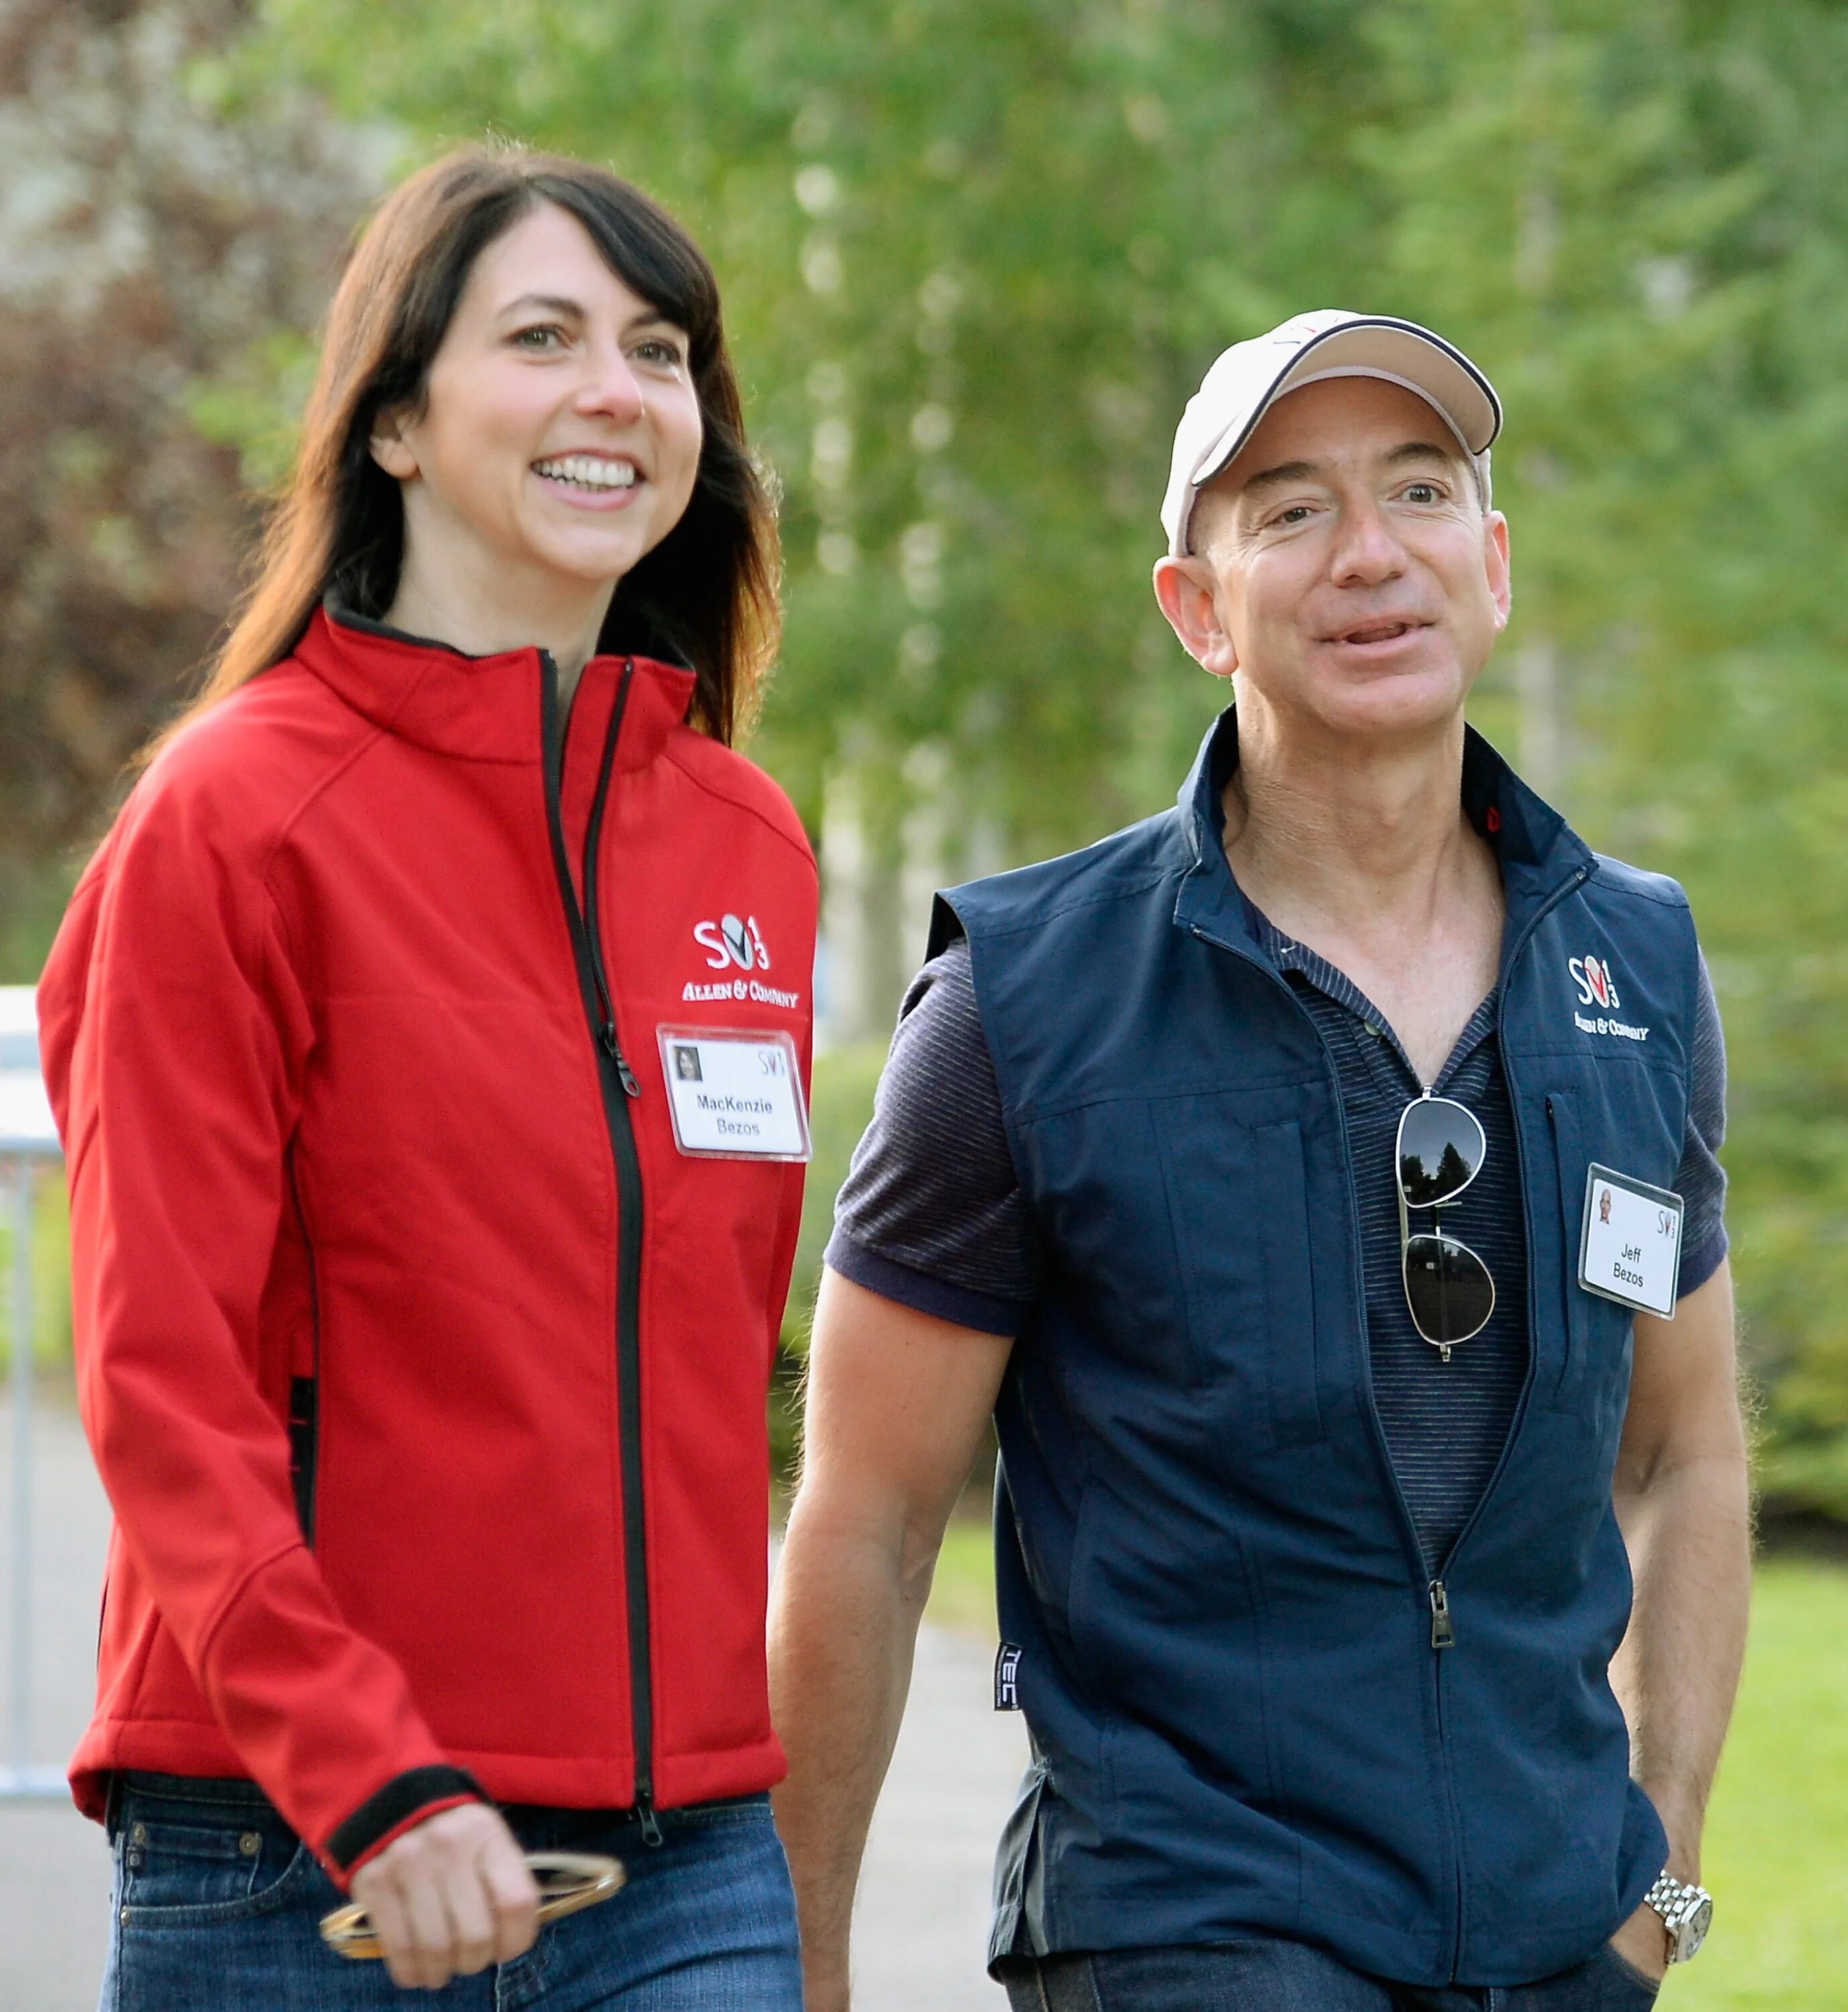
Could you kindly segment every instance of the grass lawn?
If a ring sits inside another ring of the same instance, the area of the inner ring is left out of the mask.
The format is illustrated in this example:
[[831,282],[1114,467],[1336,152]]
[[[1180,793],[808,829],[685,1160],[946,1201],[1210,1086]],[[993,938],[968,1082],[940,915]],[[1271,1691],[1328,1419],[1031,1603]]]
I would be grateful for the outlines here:
[[[1704,1878],[1716,1898],[1715,1930],[1698,1960],[1671,1978],[1661,2002],[1671,2012],[1848,2012],[1848,1569],[1823,1564],[1777,1559],[1760,1567],[1744,1685],[1711,1808],[1704,1857]],[[995,1639],[989,1532],[980,1521],[957,1519],[945,1540],[929,1612],[939,1624]]]
[[1702,1873],[1717,1902],[1714,1934],[1699,1960],[1675,1978],[1664,2003],[1687,2012],[1848,2012],[1848,1570],[1791,1561],[1768,1562],[1759,1569],[1745,1681],[1710,1814]]

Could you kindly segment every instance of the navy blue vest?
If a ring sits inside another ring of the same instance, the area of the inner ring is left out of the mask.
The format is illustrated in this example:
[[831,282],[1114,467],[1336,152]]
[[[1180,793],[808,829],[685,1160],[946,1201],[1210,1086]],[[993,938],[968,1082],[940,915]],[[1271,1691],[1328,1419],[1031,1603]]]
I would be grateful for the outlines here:
[[1629,1777],[1626,1729],[1606,1673],[1628,1620],[1632,1586],[1610,1486],[1631,1372],[1631,1315],[1576,1283],[1589,1162],[1671,1187],[1682,1156],[1699,957],[1686,900],[1675,884],[1595,855],[1472,733],[1464,760],[1464,801],[1497,837],[1507,904],[1500,1038],[1515,1116],[1530,1251],[1530,1375],[1499,1471],[1442,1569],[1455,1641],[1436,1648],[1431,1589],[1371,1397],[1356,1208],[1334,1065],[1308,1015],[1254,942],[1222,851],[1219,791],[1237,756],[1231,712],[1210,733],[1176,808],[1075,854],[967,886],[941,897],[931,948],[965,933],[1014,1158],[1047,1254],[1046,1284],[1017,1342],[998,1408],[997,1578],[1002,1636],[1022,1650],[1017,1682],[1036,1756],[1000,1854],[992,1954],[1202,1943],[1261,1932],[1319,1944],[1355,1967],[1406,1982],[1520,1983],[1586,1959],[1637,1904],[1666,1857],[1660,1821]]

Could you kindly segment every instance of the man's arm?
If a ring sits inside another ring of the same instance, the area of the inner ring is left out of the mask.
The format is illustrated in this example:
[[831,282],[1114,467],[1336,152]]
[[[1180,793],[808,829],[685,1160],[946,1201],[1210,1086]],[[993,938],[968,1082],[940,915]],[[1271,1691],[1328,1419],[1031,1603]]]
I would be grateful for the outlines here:
[[[1697,1882],[1705,1808],[1736,1695],[1745,1646],[1750,1573],[1750,1500],[1745,1436],[1737,1393],[1732,1290],[1725,1263],[1703,1285],[1680,1301],[1673,1323],[1640,1313],[1636,1317],[1633,1380],[1614,1482],[1614,1504],[1632,1564],[1636,1591],[1632,1621],[1611,1673],[1629,1724],[1634,1775],[1661,1815],[1670,1843],[1668,1871],[1685,1882]],[[1653,1975],[1664,1968],[1664,1939],[1659,1917],[1646,1907],[1626,1922],[1616,1939],[1621,1953]]]
[[794,1878],[800,1914],[808,2012],[844,2012],[849,2001],[848,1942],[854,1895],[868,1828],[896,1739],[910,1680],[915,1637],[946,1523],[975,1458],[1005,1369],[1012,1342],[916,1312],[857,1286],[829,1269],[824,1272],[811,1348],[803,1472],[782,1557],[769,1625],[772,1714],[790,1762],[790,1775],[776,1795],[776,1817]]

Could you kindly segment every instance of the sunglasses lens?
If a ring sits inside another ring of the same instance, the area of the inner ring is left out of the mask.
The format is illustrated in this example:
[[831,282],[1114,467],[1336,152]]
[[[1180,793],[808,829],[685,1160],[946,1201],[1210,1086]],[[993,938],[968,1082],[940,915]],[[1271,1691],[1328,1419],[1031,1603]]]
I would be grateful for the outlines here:
[[1398,1139],[1398,1175],[1406,1202],[1415,1207],[1434,1207],[1452,1199],[1469,1184],[1482,1164],[1486,1142],[1479,1122],[1468,1109],[1450,1099],[1429,1097],[1410,1104],[1401,1118]]
[[1442,1235],[1420,1234],[1407,1240],[1403,1264],[1404,1289],[1415,1325],[1425,1340],[1443,1347],[1468,1340],[1480,1331],[1492,1315],[1495,1297],[1493,1280],[1481,1259],[1464,1245]]

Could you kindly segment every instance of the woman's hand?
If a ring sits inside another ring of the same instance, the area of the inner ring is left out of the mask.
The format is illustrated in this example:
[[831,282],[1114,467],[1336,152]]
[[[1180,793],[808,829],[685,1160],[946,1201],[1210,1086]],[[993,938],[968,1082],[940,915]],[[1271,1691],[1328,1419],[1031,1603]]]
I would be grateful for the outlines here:
[[537,1931],[537,1888],[518,1844],[499,1812],[487,1803],[473,1803],[445,1810],[405,1832],[356,1872],[350,1882],[353,1897],[366,1908],[380,1939],[389,1974],[399,1987],[438,1989],[455,1976],[471,1975],[520,1955],[532,1946]]

